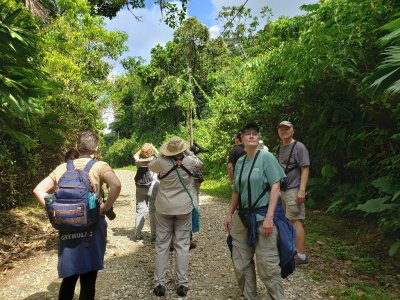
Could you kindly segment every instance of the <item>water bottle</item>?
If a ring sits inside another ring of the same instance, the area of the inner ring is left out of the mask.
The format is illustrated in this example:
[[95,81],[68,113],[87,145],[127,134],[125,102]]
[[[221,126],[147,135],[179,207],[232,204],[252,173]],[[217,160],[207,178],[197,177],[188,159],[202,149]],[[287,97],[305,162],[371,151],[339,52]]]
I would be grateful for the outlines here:
[[50,194],[46,193],[43,195],[45,202],[45,204],[49,204],[52,200],[52,198],[53,194]]

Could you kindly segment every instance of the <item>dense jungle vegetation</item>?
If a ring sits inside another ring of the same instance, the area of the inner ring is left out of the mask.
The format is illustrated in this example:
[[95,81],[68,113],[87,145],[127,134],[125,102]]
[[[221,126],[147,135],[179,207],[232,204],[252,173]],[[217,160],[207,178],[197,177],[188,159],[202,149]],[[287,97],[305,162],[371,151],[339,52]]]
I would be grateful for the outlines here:
[[[109,76],[112,69],[110,62],[118,59],[125,50],[126,33],[104,30],[104,18],[114,15],[121,7],[103,7],[104,1],[69,0],[49,1],[22,1],[0,0],[0,190],[2,211],[17,206],[30,199],[33,186],[62,160],[64,152],[75,145],[76,137],[80,131],[89,129],[101,132],[106,126],[101,116],[111,105],[115,116],[110,133],[103,134],[102,157],[114,167],[132,165],[132,155],[144,141],[159,146],[174,134],[189,140],[190,116],[193,116],[193,140],[211,152],[202,155],[205,161],[207,178],[226,182],[226,161],[232,137],[248,120],[261,124],[263,141],[273,153],[279,143],[276,126],[283,119],[292,121],[295,126],[295,137],[308,147],[312,161],[308,203],[331,213],[361,218],[374,223],[394,241],[388,252],[394,256],[400,247],[400,30],[400,0],[322,0],[317,4],[303,6],[304,15],[270,21],[270,10],[265,7],[262,18],[255,18],[247,7],[225,7],[218,17],[224,32],[217,39],[210,38],[208,28],[193,17],[187,19],[173,6],[166,6],[170,13],[164,21],[176,26],[173,39],[164,46],[158,45],[152,49],[150,63],[145,63],[141,57],[130,57],[122,61],[124,73],[116,77]],[[145,1],[128,1],[133,8],[143,6]],[[185,10],[187,1],[181,1]]]

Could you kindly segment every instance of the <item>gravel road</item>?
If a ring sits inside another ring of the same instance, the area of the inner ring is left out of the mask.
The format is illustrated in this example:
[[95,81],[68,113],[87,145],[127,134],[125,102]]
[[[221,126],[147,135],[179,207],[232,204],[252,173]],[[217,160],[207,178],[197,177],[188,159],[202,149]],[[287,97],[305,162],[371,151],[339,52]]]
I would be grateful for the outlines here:
[[[134,172],[119,170],[115,172],[122,182],[122,192],[115,205],[114,209],[117,215],[116,219],[108,222],[108,242],[104,270],[99,272],[97,286],[96,299],[159,299],[152,294],[152,282],[154,266],[154,247],[150,242],[150,232],[147,220],[144,229],[144,241],[137,243],[133,242],[135,206],[135,199]],[[223,229],[223,219],[229,203],[202,194],[200,199],[201,229],[199,233],[194,234],[194,238],[198,243],[198,247],[190,251],[189,282],[190,288],[186,299],[241,299],[236,283],[228,250],[225,243],[225,233]],[[0,299],[57,299],[59,286],[61,281],[57,275],[57,250],[39,253],[35,257],[16,263],[15,268],[6,274],[0,282]],[[314,281],[308,276],[306,268],[298,268],[294,274],[284,281],[285,292],[288,299],[329,299],[325,293],[329,284]],[[173,254],[171,253],[168,272],[167,295],[161,299],[179,299],[175,291],[174,266]],[[266,299],[264,286],[259,282],[260,299]],[[74,299],[78,299],[79,291],[77,287]]]

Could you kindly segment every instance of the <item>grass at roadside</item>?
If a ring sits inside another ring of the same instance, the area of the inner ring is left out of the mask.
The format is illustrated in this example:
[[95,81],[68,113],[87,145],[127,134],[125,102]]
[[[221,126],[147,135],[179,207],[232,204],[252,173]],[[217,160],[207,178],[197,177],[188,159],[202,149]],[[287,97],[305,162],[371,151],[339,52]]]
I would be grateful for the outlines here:
[[[303,268],[314,280],[333,283],[326,296],[331,299],[350,300],[400,299],[400,256],[399,252],[395,257],[389,257],[388,250],[393,240],[389,237],[385,237],[383,233],[379,231],[373,222],[352,217],[334,216],[321,211],[308,209],[305,223],[307,251],[310,259],[309,265]],[[224,201],[230,202],[231,189],[227,179],[206,179],[201,187],[201,191]]]
[[338,299],[400,299],[400,269],[399,254],[395,257],[389,257],[388,250],[393,241],[390,237],[386,237],[372,223],[365,220],[347,217],[333,216],[317,210],[308,210],[305,228],[307,233],[306,242],[310,259],[310,263],[307,269],[311,277],[316,280],[326,281],[327,280],[338,283],[330,288],[329,295],[333,295]]
[[211,196],[222,199],[226,199],[226,201],[230,201],[230,199],[232,191],[231,187],[227,179],[226,178],[218,179],[209,179],[207,178],[201,185],[201,191]]
[[114,170],[124,170],[135,171],[137,170],[136,166],[132,165],[128,165],[130,166],[120,167],[122,168],[117,168]]

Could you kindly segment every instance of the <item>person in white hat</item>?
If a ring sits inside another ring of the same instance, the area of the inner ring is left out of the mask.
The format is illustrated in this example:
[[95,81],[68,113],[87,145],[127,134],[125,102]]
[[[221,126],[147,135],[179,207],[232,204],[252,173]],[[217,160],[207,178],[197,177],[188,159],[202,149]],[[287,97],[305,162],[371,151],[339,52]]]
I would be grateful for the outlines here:
[[157,189],[157,174],[149,170],[148,165],[151,160],[154,159],[154,154],[158,153],[157,149],[150,143],[144,143],[138,151],[134,155],[135,163],[137,170],[134,180],[135,180],[136,192],[136,205],[135,228],[135,234],[134,241],[138,242],[143,239],[142,232],[147,212],[149,212],[150,226],[150,230],[151,234],[150,241],[154,242],[156,238],[155,208],[155,197],[150,189]]
[[166,143],[161,146],[159,151],[161,155],[149,163],[149,169],[159,174],[160,185],[156,200],[156,232],[155,253],[156,251],[154,282],[154,294],[160,297],[165,295],[166,271],[170,249],[171,241],[175,252],[175,267],[177,294],[182,297],[186,296],[188,289],[188,275],[190,236],[192,225],[192,212],[193,208],[196,204],[196,192],[194,187],[193,178],[189,173],[202,168],[203,162],[187,149],[191,148],[188,142],[179,137],[174,136]]
[[295,227],[296,231],[296,246],[297,252],[296,261],[296,265],[301,265],[308,264],[308,260],[305,249],[305,232],[302,222],[305,218],[305,200],[306,190],[309,174],[310,161],[308,151],[305,145],[293,138],[294,130],[292,123],[288,121],[281,121],[278,126],[278,134],[283,143],[278,147],[277,154],[277,158],[282,167],[285,171],[287,177],[286,180],[286,188],[281,187],[281,195],[286,212],[286,216]]

